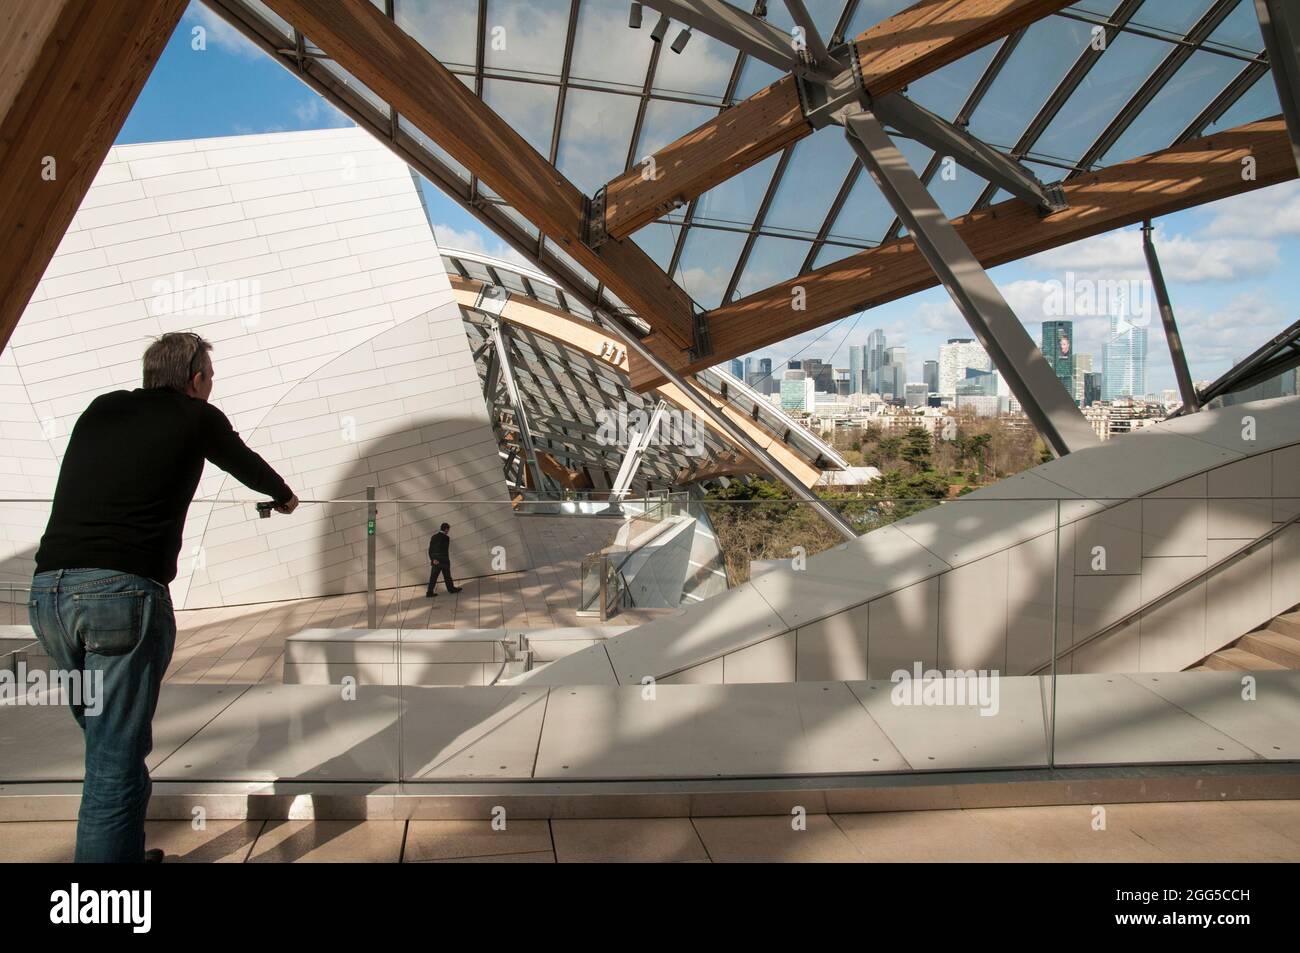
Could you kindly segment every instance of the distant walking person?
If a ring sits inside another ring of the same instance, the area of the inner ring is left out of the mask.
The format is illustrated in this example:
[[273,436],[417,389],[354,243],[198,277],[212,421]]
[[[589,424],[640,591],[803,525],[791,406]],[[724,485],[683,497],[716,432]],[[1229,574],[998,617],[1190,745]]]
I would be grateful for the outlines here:
[[447,589],[450,593],[458,593],[462,588],[456,586],[452,577],[449,552],[449,524],[444,522],[440,525],[440,530],[431,537],[428,550],[431,567],[429,580],[426,590],[426,598],[436,597],[435,587],[440,574],[443,578]]
[[214,383],[210,344],[194,333],[168,333],[156,340],[143,355],[143,388],[106,393],[95,398],[76,421],[62,462],[49,520],[36,556],[29,617],[38,640],[70,681],[101,686],[101,698],[89,709],[83,697],[69,700],[85,741],[84,781],[78,820],[75,857],[78,862],[160,862],[161,850],[145,851],[144,821],[152,787],[145,759],[152,749],[152,723],[163,677],[172,657],[176,628],[168,584],[175,578],[185,519],[207,459],[258,493],[272,497],[278,512],[291,513],[298,498],[271,466],[243,443],[225,415],[208,401]]

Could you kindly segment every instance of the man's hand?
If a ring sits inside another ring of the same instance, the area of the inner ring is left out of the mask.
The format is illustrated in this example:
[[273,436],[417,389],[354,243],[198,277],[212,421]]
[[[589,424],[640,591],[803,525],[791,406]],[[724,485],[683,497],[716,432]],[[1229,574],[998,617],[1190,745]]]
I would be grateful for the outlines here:
[[292,514],[299,504],[299,501],[295,493],[287,502],[282,505],[276,505],[273,509],[283,514]]

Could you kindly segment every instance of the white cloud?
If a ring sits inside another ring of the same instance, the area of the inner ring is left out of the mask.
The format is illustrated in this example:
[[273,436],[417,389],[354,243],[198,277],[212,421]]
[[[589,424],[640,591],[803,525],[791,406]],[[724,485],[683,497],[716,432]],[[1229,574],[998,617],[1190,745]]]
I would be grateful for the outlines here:
[[1292,181],[1272,187],[1237,196],[1208,205],[1202,210],[1212,216],[1202,231],[1209,236],[1241,236],[1258,239],[1300,235],[1300,182]]
[[187,11],[186,18],[189,23],[187,32],[192,32],[194,26],[201,26],[204,30],[209,48],[215,47],[233,55],[251,59],[259,59],[264,56],[263,52],[236,29],[209,8],[199,3],[191,3]]
[[[1277,242],[1255,237],[1222,237],[1207,239],[1181,234],[1171,235],[1158,225],[1154,240],[1166,280],[1186,283],[1231,281],[1272,272],[1281,264]],[[1025,266],[1053,272],[1069,272],[1095,279],[1122,280],[1146,280],[1148,276],[1141,231],[1131,228],[1108,233],[1035,255],[1025,261]]]
[[485,237],[484,233],[471,230],[459,230],[445,224],[434,224],[433,228],[436,242],[442,250],[462,251],[501,259],[536,270],[536,266],[504,242],[492,236]]

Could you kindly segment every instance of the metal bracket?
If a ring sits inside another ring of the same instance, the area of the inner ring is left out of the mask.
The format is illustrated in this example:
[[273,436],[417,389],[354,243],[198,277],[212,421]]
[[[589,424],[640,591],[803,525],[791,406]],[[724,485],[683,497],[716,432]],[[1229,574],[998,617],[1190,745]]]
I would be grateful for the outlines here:
[[597,249],[609,239],[606,229],[606,189],[603,185],[593,196],[584,203],[583,242],[592,249]]
[[689,351],[692,362],[703,359],[712,353],[707,316],[706,311],[693,314],[693,344]]

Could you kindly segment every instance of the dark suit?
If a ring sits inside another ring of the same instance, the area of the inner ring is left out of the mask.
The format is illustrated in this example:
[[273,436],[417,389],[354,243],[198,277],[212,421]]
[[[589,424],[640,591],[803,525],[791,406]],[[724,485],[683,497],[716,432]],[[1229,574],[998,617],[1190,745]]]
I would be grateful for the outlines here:
[[426,591],[427,596],[432,596],[440,573],[449,592],[457,588],[451,575],[449,549],[449,536],[444,532],[440,531],[431,537],[428,550],[431,567],[430,575]]

